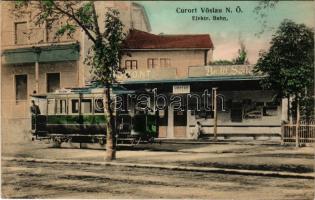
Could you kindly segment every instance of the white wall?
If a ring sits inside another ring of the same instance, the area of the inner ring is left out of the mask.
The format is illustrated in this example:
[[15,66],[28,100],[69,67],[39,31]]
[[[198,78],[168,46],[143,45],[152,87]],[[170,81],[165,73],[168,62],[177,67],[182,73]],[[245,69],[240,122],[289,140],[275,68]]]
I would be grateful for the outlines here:
[[123,56],[121,63],[124,68],[125,64],[125,60],[137,60],[138,66],[138,71],[143,71],[148,70],[147,66],[147,62],[148,58],[159,58],[158,63],[160,63],[160,58],[169,58],[171,61],[171,68],[176,68],[177,73],[177,77],[187,77],[188,75],[188,66],[200,66],[204,65],[204,61],[205,51],[203,50],[148,50],[144,51],[130,51],[131,57],[127,55]]

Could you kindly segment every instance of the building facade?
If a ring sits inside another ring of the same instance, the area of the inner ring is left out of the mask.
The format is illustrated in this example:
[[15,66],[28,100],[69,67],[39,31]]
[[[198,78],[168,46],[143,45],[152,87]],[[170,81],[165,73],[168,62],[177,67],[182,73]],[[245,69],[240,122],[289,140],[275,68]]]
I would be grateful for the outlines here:
[[[19,16],[13,15],[11,11],[14,7],[14,2],[7,1],[1,3],[1,105],[1,129],[3,142],[18,142],[23,141],[29,136],[30,124],[30,115],[29,111],[30,103],[30,95],[35,93],[40,94],[54,91],[59,88],[76,87],[83,87],[91,79],[89,67],[84,64],[84,59],[91,44],[84,32],[78,29],[71,37],[63,36],[59,38],[55,38],[55,33],[65,20],[60,20],[58,24],[54,24],[49,27],[45,25],[38,26],[34,24],[33,19],[35,11],[31,6],[25,8],[26,14]],[[96,10],[99,17],[100,28],[104,29],[104,19],[106,8],[114,8],[118,10],[126,32],[131,28],[135,28],[145,31],[151,31],[149,20],[143,7],[139,4],[133,2],[107,1],[96,1]]]
[[[162,109],[156,109],[160,103],[155,101],[151,104],[150,114],[156,116],[156,127],[160,138],[194,138],[197,122],[201,123],[202,131],[205,135],[212,135],[214,131],[213,95],[211,90],[216,89],[217,95],[217,135],[226,137],[233,136],[271,136],[280,135],[281,120],[287,119],[286,102],[276,98],[276,92],[263,90],[258,82],[262,77],[253,73],[253,66],[247,65],[231,65],[227,66],[213,65],[207,65],[212,60],[213,45],[209,35],[156,35],[135,30],[127,37],[125,52],[132,56],[126,57],[121,61],[130,77],[121,79],[121,83],[128,89],[137,91],[152,91],[156,93],[154,99],[167,100],[167,105]],[[131,110],[137,109],[135,105]],[[177,104],[171,101],[176,100]],[[178,104],[182,105],[179,109]]]
[[[206,65],[211,62],[214,46],[209,34],[180,35],[150,34],[151,28],[144,8],[139,4],[131,2],[107,1],[97,1],[96,9],[102,23],[106,8],[110,7],[118,9],[128,35],[125,42],[124,54],[121,63],[129,76],[122,75],[118,77],[119,82],[127,89],[135,91],[149,91],[157,96],[165,95],[165,106],[160,110],[160,101],[148,112],[155,120],[155,124],[159,138],[193,138],[197,121],[201,124],[203,132],[209,135],[213,134],[214,126],[213,99],[212,89],[216,88],[217,96],[218,136],[243,135],[279,135],[281,122],[287,119],[287,101],[279,101],[273,91],[263,91],[259,84],[261,77],[252,73],[253,66],[245,65],[217,66]],[[90,68],[83,63],[91,43],[82,30],[77,30],[71,38],[67,37],[55,38],[54,35],[60,24],[50,27],[39,27],[32,23],[32,8],[28,8],[30,13],[18,18],[6,11],[11,10],[14,2],[2,2],[1,22],[1,117],[1,129],[3,142],[17,142],[24,141],[29,136],[30,124],[30,115],[29,111],[31,94],[42,94],[55,91],[60,88],[83,87],[91,80]],[[138,110],[134,106],[127,114],[133,117]],[[100,28],[104,29],[104,24],[100,24]],[[178,109],[178,103],[182,106]]]

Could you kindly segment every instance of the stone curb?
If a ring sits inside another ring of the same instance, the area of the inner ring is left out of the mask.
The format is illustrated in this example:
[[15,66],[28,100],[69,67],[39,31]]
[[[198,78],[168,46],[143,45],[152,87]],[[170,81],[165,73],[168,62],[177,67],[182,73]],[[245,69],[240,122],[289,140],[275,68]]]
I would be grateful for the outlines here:
[[149,164],[131,163],[110,162],[81,161],[75,160],[61,160],[45,159],[29,158],[7,157],[2,157],[3,162],[4,161],[32,162],[43,163],[78,164],[94,165],[105,166],[121,166],[125,167],[148,168],[161,169],[174,170],[183,171],[204,172],[213,173],[230,174],[243,175],[262,176],[277,177],[290,178],[313,179],[315,178],[315,173],[304,173],[304,174],[288,172],[265,171],[261,170],[252,170],[230,169],[223,168],[203,167],[196,167],[168,165]]

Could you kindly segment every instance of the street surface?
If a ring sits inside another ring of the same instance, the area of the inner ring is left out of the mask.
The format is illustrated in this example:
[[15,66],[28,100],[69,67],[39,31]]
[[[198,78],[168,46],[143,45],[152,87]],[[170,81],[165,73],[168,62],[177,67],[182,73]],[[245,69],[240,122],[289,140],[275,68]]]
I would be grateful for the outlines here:
[[[208,167],[214,167],[234,169],[264,170],[273,171],[280,171],[302,173],[314,172],[314,147],[295,148],[294,146],[282,146],[278,144],[268,143],[260,141],[247,143],[243,142],[237,142],[209,144],[154,144],[140,145],[133,147],[121,147],[117,154],[117,162],[153,164],[165,164],[185,166]],[[61,148],[52,148],[52,144],[47,144],[44,142],[31,142],[23,144],[6,144],[2,145],[2,156],[11,157],[67,160],[95,161],[100,162],[104,161],[105,151],[98,145],[91,145],[86,149],[80,149],[78,144],[63,144]]]
[[[259,200],[274,199],[299,199],[314,200],[314,179],[273,177],[202,172],[184,171],[148,168],[138,168],[122,166],[108,166],[88,164],[72,164],[58,163],[15,161],[2,159],[2,198],[131,198],[170,198],[221,199],[255,199]],[[314,147],[296,148],[292,146],[280,146],[279,144],[261,141],[246,142],[215,143],[205,144],[166,144],[140,145],[136,147],[122,148],[117,152],[117,163],[133,163],[203,167],[215,167],[225,169],[235,169],[262,170],[274,172],[285,172],[303,174],[314,173]],[[52,148],[52,145],[42,142],[20,144],[2,144],[2,157],[28,158],[39,159],[104,162],[105,150],[98,146],[88,146],[88,149],[80,149],[78,144],[63,144],[61,148]]]
[[314,180],[306,179],[264,177],[220,174],[193,172],[187,172],[168,170],[146,169],[123,167],[65,164],[4,161],[2,169],[2,197],[5,198],[171,198],[223,199],[313,199],[314,195]]

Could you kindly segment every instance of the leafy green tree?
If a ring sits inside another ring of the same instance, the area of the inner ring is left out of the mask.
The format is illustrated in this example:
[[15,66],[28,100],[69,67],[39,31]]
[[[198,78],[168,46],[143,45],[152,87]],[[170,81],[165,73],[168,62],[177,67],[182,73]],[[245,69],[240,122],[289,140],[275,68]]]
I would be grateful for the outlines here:
[[[86,64],[91,66],[92,68],[93,79],[105,86],[104,98],[105,100],[106,129],[106,160],[112,160],[116,158],[113,115],[113,109],[111,106],[111,99],[110,90],[111,86],[116,80],[116,74],[124,73],[124,69],[120,67],[119,62],[122,55],[122,44],[125,36],[123,32],[123,25],[119,18],[119,11],[109,8],[105,14],[105,21],[100,21],[99,17],[96,11],[95,5],[95,1],[67,1],[47,0],[33,1],[23,0],[21,1],[16,1],[15,7],[12,11],[17,15],[21,15],[26,12],[33,12],[31,15],[35,24],[40,26],[45,24],[49,25],[59,21],[64,22],[56,33],[56,38],[66,34],[71,37],[77,30],[82,29],[88,38],[92,43],[91,47],[85,61]],[[101,31],[100,23],[105,23],[105,28]]]
[[[261,82],[263,87],[277,91],[279,97],[294,97],[295,108],[301,106],[305,116],[310,114],[310,110],[306,111],[312,106],[309,106],[310,100],[313,94],[313,90],[312,90],[314,82],[313,78],[314,72],[314,33],[312,29],[307,27],[303,24],[297,24],[289,20],[284,20],[280,25],[273,37],[270,43],[270,49],[266,52],[261,52],[257,63],[255,67],[255,72],[266,76]],[[300,111],[298,108],[295,112],[297,113]],[[294,111],[294,107],[289,110]]]

